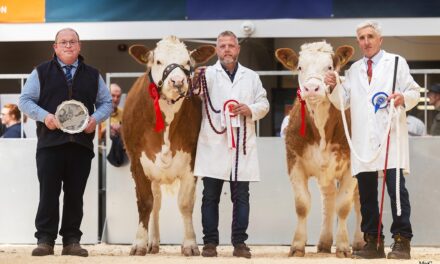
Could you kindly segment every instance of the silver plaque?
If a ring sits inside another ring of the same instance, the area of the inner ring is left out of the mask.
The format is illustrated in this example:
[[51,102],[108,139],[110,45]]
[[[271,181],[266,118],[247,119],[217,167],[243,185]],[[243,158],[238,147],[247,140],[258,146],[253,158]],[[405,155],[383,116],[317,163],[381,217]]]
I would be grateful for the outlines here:
[[89,115],[88,110],[83,103],[75,100],[69,100],[65,101],[58,106],[55,115],[55,117],[59,124],[61,130],[67,133],[72,134],[80,133],[86,128],[89,121]]

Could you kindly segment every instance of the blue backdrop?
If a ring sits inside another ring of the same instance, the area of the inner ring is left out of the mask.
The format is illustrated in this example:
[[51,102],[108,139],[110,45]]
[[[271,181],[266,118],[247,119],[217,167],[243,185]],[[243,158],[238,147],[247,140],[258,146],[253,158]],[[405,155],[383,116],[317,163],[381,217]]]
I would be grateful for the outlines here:
[[57,0],[46,0],[46,22],[91,21],[146,21],[169,20],[208,20],[231,19],[265,19],[288,18],[332,18],[381,17],[439,17],[440,0],[368,0],[364,1],[348,0],[256,0],[249,1],[231,0],[212,1],[208,0],[164,0],[156,1],[134,0],[76,0],[69,3]]

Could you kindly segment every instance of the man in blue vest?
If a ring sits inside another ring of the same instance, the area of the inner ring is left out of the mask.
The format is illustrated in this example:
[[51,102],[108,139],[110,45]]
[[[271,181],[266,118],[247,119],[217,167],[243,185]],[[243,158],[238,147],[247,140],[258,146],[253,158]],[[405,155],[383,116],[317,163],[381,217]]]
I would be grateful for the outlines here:
[[[112,111],[112,103],[110,94],[98,70],[84,63],[84,59],[80,54],[81,45],[78,33],[69,27],[59,31],[56,35],[53,46],[55,53],[52,60],[44,62],[36,67],[29,76],[21,94],[19,102],[20,109],[31,118],[37,120],[37,135],[38,139],[36,157],[40,194],[40,199],[35,222],[37,231],[35,235],[38,245],[32,252],[33,256],[54,255],[54,243],[57,236],[59,220],[59,197],[62,187],[64,192],[64,198],[61,225],[59,233],[62,237],[63,246],[62,255],[88,256],[88,251],[80,246],[80,241],[82,234],[80,230],[83,214],[83,196],[90,171],[92,158],[94,157],[93,142],[96,125],[109,117]],[[60,125],[54,115],[58,106],[63,102],[71,99],[79,101],[87,108],[90,116],[87,126],[82,132],[74,134],[66,133],[59,129]]]

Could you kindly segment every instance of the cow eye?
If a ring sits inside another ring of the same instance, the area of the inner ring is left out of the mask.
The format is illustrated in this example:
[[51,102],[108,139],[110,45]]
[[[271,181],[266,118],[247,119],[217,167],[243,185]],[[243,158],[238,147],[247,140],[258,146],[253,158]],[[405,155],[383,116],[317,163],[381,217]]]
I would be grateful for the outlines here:
[[301,66],[298,66],[297,70],[300,71],[302,70]]
[[157,60],[156,63],[157,65],[161,65],[162,64],[161,61]]
[[332,66],[328,66],[328,70],[332,70],[334,68]]

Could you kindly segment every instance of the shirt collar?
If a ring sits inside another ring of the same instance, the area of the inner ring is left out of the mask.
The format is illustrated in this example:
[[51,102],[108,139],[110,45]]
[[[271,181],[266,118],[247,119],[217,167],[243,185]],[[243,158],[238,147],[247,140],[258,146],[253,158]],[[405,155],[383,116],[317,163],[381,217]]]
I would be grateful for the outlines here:
[[[68,64],[63,63],[57,56],[57,60],[60,65],[62,68]],[[78,59],[73,63],[70,65],[76,68],[78,67],[78,63],[79,63]]]
[[[377,65],[380,60],[383,56],[384,55],[384,51],[382,50],[380,50],[376,55],[371,58],[371,59],[373,62],[373,66]],[[366,66],[367,65],[368,65],[367,63],[369,59],[370,58],[364,57],[363,60]]]
[[223,69],[227,74],[231,80],[232,81],[233,81],[239,66],[237,62],[236,65],[232,73],[228,71],[226,67],[222,64],[220,62],[220,64]]

